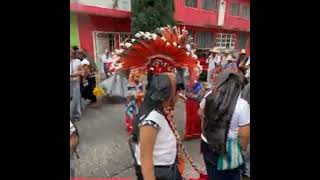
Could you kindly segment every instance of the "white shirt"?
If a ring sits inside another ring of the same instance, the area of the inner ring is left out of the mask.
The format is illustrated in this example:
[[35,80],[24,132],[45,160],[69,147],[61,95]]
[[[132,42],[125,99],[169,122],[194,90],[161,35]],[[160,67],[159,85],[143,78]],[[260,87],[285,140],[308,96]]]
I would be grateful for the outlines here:
[[103,63],[107,63],[111,61],[112,60],[111,55],[107,56],[108,55],[104,54],[101,56],[101,59]]
[[221,55],[220,57],[217,53],[213,59],[212,55],[209,56],[207,60],[208,64],[209,62],[208,69],[211,70],[215,69],[215,64],[220,64],[221,62]]
[[79,66],[81,66],[81,60],[77,59],[74,59],[70,61],[70,75],[74,72],[78,70]]
[[[240,126],[242,126],[246,125],[250,123],[250,107],[248,103],[242,98],[241,97],[241,92],[240,94],[237,101],[233,116],[232,117],[230,124],[229,132],[228,133],[228,137],[234,137],[238,136],[238,131]],[[212,92],[210,92],[206,94],[200,103],[200,107],[203,111],[204,110],[205,104],[205,98]],[[201,137],[206,143],[207,141],[206,137],[202,134],[201,133]]]
[[[177,153],[177,144],[176,139],[167,121],[163,115],[158,112],[154,110],[144,119],[153,121],[159,125],[160,127],[156,139],[153,152],[153,161],[154,165],[172,165],[175,161]],[[136,147],[135,156],[139,165],[141,165],[140,156],[140,145],[139,143]]]

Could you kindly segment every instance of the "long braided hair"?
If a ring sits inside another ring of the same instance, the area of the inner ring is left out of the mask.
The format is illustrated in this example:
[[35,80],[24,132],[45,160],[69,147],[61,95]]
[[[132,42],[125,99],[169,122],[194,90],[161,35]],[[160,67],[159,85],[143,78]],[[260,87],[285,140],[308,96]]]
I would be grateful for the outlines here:
[[226,152],[226,142],[230,125],[231,120],[234,112],[237,101],[244,84],[244,77],[240,73],[236,73],[229,71],[225,71],[220,74],[218,84],[216,89],[210,94],[206,98],[206,102],[204,110],[205,115],[203,125],[203,132],[208,141],[209,147],[217,153],[222,154]]

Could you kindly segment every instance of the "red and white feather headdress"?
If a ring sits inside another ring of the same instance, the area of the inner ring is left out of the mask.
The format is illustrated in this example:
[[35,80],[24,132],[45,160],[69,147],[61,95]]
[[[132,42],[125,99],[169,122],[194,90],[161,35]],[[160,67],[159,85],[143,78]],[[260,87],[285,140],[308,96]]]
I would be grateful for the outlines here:
[[188,34],[185,29],[181,30],[175,27],[166,26],[168,27],[164,27],[156,29],[156,33],[142,32],[141,31],[135,34],[135,39],[127,39],[122,45],[122,49],[116,51],[119,57],[115,65],[117,71],[132,69],[145,68],[145,70],[149,72],[151,71],[155,74],[163,72],[171,72],[175,69],[181,67],[188,67],[192,80],[196,80],[198,76],[202,69],[196,55],[193,54],[193,51],[189,52],[186,48],[188,38]]

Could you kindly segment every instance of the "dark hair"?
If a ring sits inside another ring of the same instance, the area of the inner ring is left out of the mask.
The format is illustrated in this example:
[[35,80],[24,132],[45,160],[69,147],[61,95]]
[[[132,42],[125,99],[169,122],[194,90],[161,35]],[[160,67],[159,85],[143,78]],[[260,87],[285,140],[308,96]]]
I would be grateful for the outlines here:
[[218,77],[220,81],[216,89],[210,94],[206,98],[206,102],[205,106],[204,111],[205,118],[203,124],[203,131],[209,143],[211,148],[217,153],[226,153],[226,142],[230,124],[239,95],[243,87],[243,82],[244,78],[241,74],[229,72],[222,72],[222,76]]
[[155,110],[163,114],[164,110],[163,111],[162,103],[167,100],[170,96],[171,88],[171,82],[168,75],[166,74],[160,74],[158,75],[154,75],[152,76],[150,75],[148,80],[150,80],[148,83],[149,86],[145,94],[144,99],[137,115],[134,120],[133,127],[134,131],[133,132],[133,141],[137,143],[138,142],[139,134],[139,128],[138,126],[141,121],[145,118],[154,110]]
[[72,46],[71,48],[75,51],[76,51],[80,48],[77,46]]

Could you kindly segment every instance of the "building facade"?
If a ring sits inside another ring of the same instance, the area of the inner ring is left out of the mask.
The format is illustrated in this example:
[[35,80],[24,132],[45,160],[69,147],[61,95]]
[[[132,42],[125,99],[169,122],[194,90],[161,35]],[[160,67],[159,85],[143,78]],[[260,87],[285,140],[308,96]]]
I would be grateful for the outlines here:
[[215,46],[222,48],[228,48],[237,50],[246,49],[250,55],[250,0],[175,0],[175,19],[177,24],[181,26],[185,26],[193,38],[195,44],[195,48],[200,49],[209,49]]
[[[174,18],[178,26],[185,27],[193,38],[196,49],[209,49],[214,46],[239,50],[240,49],[246,49],[249,54],[250,52],[250,0],[175,0],[175,9]],[[120,42],[126,38],[130,34],[131,0],[70,0],[70,41],[71,45],[76,45],[86,49],[88,53],[96,59],[107,47],[111,51],[119,47]]]
[[94,57],[95,61],[104,51],[107,47],[111,51],[119,47],[120,42],[127,37],[130,32],[130,28],[131,4],[131,0],[70,0],[70,45],[72,46],[76,45],[82,48],[86,49],[90,56]]

